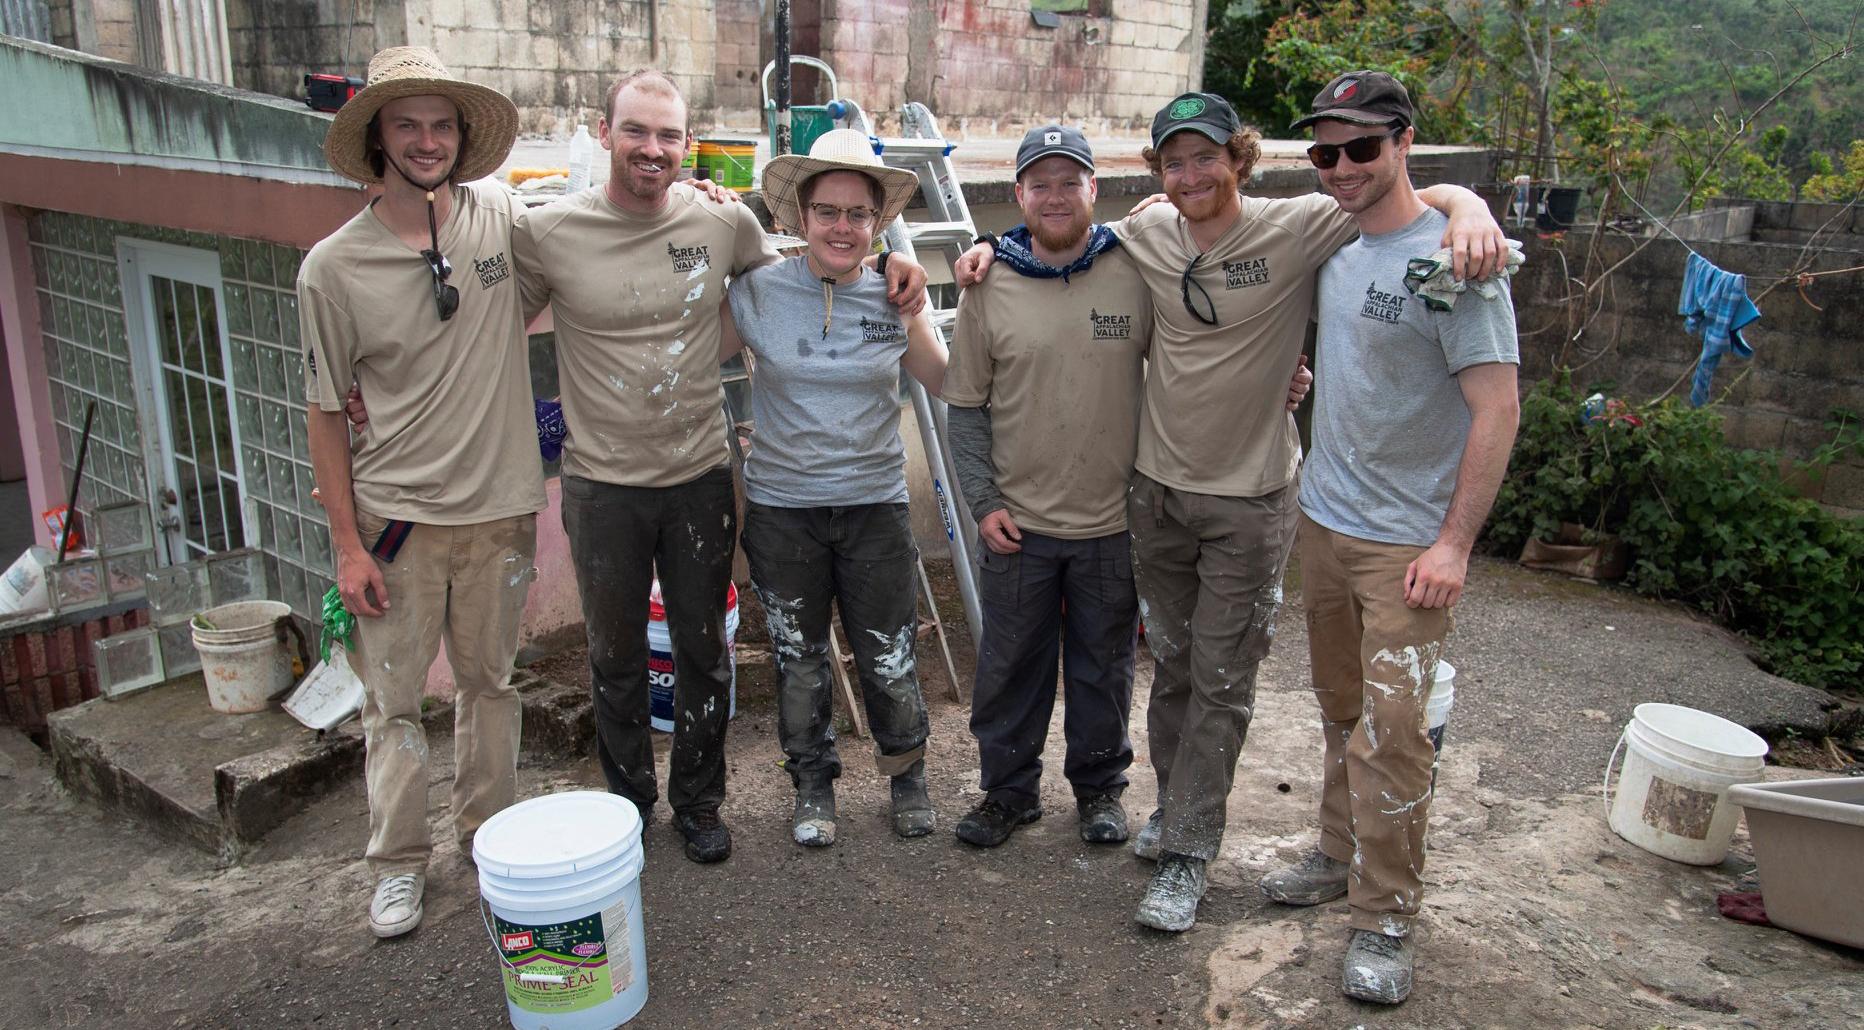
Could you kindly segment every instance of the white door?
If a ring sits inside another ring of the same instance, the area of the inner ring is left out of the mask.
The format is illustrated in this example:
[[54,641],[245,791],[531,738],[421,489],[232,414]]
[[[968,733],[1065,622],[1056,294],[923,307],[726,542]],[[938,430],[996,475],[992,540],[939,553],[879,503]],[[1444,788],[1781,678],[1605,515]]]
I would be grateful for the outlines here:
[[230,351],[223,320],[219,262],[216,253],[151,242],[124,240],[119,242],[119,260],[145,439],[149,444],[148,461],[152,514],[171,565],[258,542],[243,513],[244,489],[230,371]]

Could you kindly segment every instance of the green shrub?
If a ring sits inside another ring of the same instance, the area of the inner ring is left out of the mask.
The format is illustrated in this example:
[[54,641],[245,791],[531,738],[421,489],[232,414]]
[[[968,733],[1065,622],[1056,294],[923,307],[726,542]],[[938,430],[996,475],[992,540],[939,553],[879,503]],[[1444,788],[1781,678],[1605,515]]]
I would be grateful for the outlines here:
[[[1816,686],[1864,687],[1864,520],[1837,518],[1781,481],[1782,457],[1776,452],[1735,449],[1724,442],[1719,413],[1712,407],[1695,410],[1673,400],[1621,412],[1624,417],[1588,422],[1582,416],[1584,398],[1563,378],[1540,381],[1523,401],[1521,429],[1487,534],[1491,550],[1513,556],[1529,537],[1554,538],[1562,521],[1619,536],[1633,551],[1626,585],[1643,594],[1693,604],[1751,640],[1773,673]],[[1837,412],[1833,441],[1799,468],[1815,476],[1840,455],[1859,449],[1860,435],[1853,417]]]

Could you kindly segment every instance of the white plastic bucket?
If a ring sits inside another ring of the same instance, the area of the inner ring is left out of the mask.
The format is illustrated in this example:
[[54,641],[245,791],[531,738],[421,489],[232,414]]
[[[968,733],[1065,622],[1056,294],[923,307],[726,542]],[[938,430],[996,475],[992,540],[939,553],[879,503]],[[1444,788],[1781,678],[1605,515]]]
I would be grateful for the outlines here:
[[0,614],[13,614],[47,607],[46,568],[56,562],[56,555],[49,549],[42,546],[34,545],[27,548],[0,577]]
[[[222,605],[200,614],[191,623],[193,641],[199,653],[211,708],[226,713],[246,713],[264,710],[269,699],[291,686],[293,680],[292,655],[286,644],[278,638],[277,620],[292,614],[289,606],[282,602],[263,600]],[[202,621],[213,628],[203,628]]]
[[[659,584],[656,578],[651,587],[648,629],[648,672],[650,703],[650,726],[655,730],[671,733],[674,728],[674,685],[675,681],[673,651]],[[735,684],[735,635],[740,625],[737,592],[734,584],[729,586],[725,622],[725,648],[731,672],[728,718],[735,718],[736,710]]]
[[[1725,796],[1730,785],[1760,780],[1769,745],[1752,731],[1720,717],[1682,706],[1647,702],[1637,706],[1609,760],[1605,775],[1608,826],[1624,839],[1659,856],[1688,864],[1715,865],[1726,856],[1739,811]],[[1626,754],[1615,797],[1610,790],[1611,774],[1621,748]]]
[[1427,702],[1427,730],[1435,752],[1440,754],[1448,717],[1454,704],[1455,692],[1454,684],[1456,669],[1450,662],[1439,659],[1436,665],[1434,680]]
[[612,1030],[631,1020],[647,1002],[648,990],[639,879],[643,859],[639,813],[630,801],[604,792],[575,791],[537,797],[509,807],[486,821],[475,835],[473,850],[482,895],[493,916],[486,925],[499,956],[511,1023],[515,1030]]

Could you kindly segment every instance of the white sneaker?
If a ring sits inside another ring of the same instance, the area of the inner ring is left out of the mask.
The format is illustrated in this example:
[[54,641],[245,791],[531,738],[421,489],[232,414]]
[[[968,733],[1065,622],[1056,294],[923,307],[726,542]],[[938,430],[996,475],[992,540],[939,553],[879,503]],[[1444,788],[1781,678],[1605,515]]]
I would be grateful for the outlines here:
[[394,937],[410,932],[418,926],[423,915],[422,898],[424,887],[424,872],[410,872],[382,878],[378,883],[370,908],[369,927],[378,938]]

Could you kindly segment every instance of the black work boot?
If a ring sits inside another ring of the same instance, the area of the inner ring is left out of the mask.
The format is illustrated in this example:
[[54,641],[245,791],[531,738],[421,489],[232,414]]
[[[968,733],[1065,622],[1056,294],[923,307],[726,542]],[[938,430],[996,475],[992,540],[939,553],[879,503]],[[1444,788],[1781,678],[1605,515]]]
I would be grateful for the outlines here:
[[685,840],[685,854],[692,862],[709,863],[725,860],[731,854],[731,835],[729,829],[722,823],[715,808],[699,808],[677,812],[676,823]]
[[793,837],[797,844],[813,847],[827,847],[836,841],[836,804],[832,777],[826,773],[818,773],[799,777],[793,820]]
[[936,816],[927,793],[924,760],[916,761],[907,771],[891,777],[891,792],[893,827],[896,834],[905,838],[924,836],[932,830],[936,823]]
[[1093,843],[1112,843],[1126,841],[1129,832],[1126,812],[1118,796],[1110,792],[1077,799],[1077,807],[1082,841]]
[[979,847],[996,847],[1007,841],[1016,828],[1041,818],[1042,812],[1039,804],[1025,809],[1008,806],[992,799],[987,798],[963,817],[957,825],[955,832],[960,841]]

